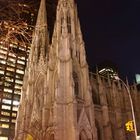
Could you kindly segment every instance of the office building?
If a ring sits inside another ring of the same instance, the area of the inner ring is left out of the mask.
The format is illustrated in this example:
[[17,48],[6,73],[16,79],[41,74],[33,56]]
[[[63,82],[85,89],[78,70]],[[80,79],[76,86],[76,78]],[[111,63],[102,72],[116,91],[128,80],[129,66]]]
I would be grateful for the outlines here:
[[[9,44],[13,47],[5,47],[3,43],[1,41],[0,46],[0,140],[8,140],[8,137],[14,136],[13,135],[15,127],[15,123],[17,115],[17,112],[20,98],[22,83],[23,85],[23,79],[25,67],[27,59],[27,54],[28,48],[24,48],[24,47],[12,44]],[[13,51],[14,49],[14,53]]]

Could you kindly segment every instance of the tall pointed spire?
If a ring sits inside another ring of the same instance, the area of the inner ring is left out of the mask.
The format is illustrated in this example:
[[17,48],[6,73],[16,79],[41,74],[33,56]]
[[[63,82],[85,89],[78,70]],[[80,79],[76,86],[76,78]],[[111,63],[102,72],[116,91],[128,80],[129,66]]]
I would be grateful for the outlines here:
[[32,41],[32,46],[31,50],[30,61],[38,61],[38,60],[41,54],[42,56],[43,54],[44,58],[48,50],[49,39],[48,35],[47,26],[47,16],[46,7],[46,3],[45,1],[47,0],[41,0],[39,9],[38,13],[37,20],[34,33]]
[[41,0],[40,7],[38,13],[36,25],[37,28],[39,26],[40,29],[40,26],[44,26],[42,25],[47,26],[47,18],[46,5],[46,0]]

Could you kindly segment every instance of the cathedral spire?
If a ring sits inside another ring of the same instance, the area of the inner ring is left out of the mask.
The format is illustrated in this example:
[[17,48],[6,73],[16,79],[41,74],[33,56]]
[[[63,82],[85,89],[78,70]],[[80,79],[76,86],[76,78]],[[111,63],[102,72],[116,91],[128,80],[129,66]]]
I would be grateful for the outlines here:
[[41,0],[40,4],[40,8],[39,9],[37,18],[36,27],[39,27],[40,29],[40,26],[47,26],[47,18],[46,5],[46,0]]
[[31,63],[33,61],[37,62],[39,59],[41,55],[45,58],[46,55],[48,51],[49,37],[48,38],[47,23],[47,19],[46,4],[45,0],[41,0],[39,9],[38,13],[37,20],[34,33],[32,41],[31,54],[30,59]]
[[57,22],[56,26],[57,30],[57,38],[63,37],[64,38],[70,35],[70,34],[74,35],[74,31],[73,26],[74,28],[75,10],[75,4],[74,0],[60,0],[58,1],[57,10],[57,14],[56,16]]

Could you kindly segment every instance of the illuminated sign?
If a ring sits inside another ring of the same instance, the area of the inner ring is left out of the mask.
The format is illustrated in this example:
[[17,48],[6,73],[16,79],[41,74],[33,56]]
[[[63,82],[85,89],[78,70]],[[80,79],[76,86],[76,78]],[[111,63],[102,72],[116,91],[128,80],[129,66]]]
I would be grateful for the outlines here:
[[134,126],[133,121],[129,121],[124,125],[126,126],[126,130],[130,132],[135,131],[134,128]]

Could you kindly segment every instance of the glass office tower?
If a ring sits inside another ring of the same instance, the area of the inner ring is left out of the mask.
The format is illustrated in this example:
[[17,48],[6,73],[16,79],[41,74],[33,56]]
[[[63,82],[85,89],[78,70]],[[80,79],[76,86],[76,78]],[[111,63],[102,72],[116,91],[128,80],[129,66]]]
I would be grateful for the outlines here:
[[11,46],[7,47],[6,48],[2,41],[0,44],[0,140],[7,140],[14,135],[14,130],[17,113],[20,97],[23,80],[24,72],[27,60],[27,55],[29,51],[29,48],[16,45],[17,44],[8,44]]

